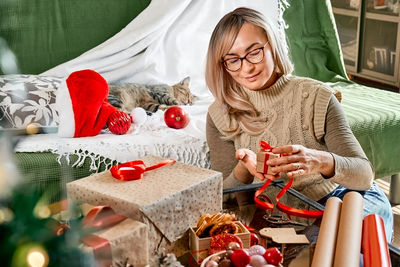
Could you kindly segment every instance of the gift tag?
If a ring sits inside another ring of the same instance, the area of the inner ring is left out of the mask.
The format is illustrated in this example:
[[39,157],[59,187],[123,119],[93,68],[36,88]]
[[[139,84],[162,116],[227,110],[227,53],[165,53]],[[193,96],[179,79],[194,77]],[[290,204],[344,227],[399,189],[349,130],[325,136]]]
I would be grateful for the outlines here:
[[259,231],[261,236],[272,239],[273,242],[280,244],[309,244],[309,241],[305,235],[298,235],[295,230],[294,228],[264,228]]

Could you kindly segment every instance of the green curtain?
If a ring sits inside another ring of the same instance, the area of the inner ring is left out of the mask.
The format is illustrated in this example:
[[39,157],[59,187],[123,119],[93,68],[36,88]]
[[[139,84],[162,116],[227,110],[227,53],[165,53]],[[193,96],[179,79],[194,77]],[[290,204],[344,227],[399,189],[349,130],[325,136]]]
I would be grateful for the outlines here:
[[[150,4],[150,0],[0,0],[0,53],[4,51],[4,46],[8,46],[15,55],[17,59],[20,72],[26,74],[38,74],[57,65],[74,58],[110,38],[122,29]],[[83,166],[73,168],[63,158],[60,166],[55,153],[15,153],[15,162],[25,183],[29,184],[39,191],[47,192],[49,203],[65,198],[65,186],[67,182],[90,175],[90,159],[86,160]],[[77,156],[71,156],[71,162],[77,161]],[[104,170],[106,166],[101,166],[99,171]],[[0,75],[4,74],[0,66]]]
[[347,81],[347,77],[345,69],[335,22],[331,9],[331,5],[329,0],[288,0],[289,5],[286,9],[283,15],[284,20],[289,26],[286,31],[290,52],[295,68],[294,74],[301,76],[313,78],[325,82]]
[[[38,74],[75,57],[103,42],[117,33],[150,4],[150,0],[0,0],[0,35],[17,58],[18,67],[20,72],[26,74]],[[3,74],[0,67],[0,75]]]

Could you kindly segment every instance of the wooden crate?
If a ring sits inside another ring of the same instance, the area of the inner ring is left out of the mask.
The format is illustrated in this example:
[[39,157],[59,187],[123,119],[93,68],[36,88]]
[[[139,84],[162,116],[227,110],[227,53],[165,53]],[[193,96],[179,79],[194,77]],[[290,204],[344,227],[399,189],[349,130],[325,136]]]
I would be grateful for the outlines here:
[[[192,255],[195,261],[199,263],[208,256],[208,250],[210,245],[211,237],[199,238],[195,233],[197,229],[196,227],[191,227],[189,231],[189,246],[191,251],[191,255]],[[235,234],[235,236],[239,237],[241,239],[244,248],[249,248],[250,246],[250,232],[244,226],[241,222],[237,222],[237,223],[240,228],[240,233]]]

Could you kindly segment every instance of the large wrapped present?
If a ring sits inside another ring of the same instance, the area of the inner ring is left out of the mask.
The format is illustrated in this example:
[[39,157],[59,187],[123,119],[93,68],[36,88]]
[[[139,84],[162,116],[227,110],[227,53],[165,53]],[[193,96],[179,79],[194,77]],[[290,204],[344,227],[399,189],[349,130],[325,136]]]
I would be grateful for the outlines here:
[[127,266],[127,264],[140,267],[148,266],[149,262],[148,243],[148,230],[145,224],[117,214],[109,207],[104,206],[97,206],[90,209],[83,220],[85,228],[93,228],[98,230],[94,233],[86,235],[80,239],[83,243],[82,250],[93,256],[93,262],[98,266]]
[[[149,248],[150,264],[154,266],[158,263],[152,261],[157,258],[159,250],[164,248],[166,253],[172,252],[178,257],[188,251],[188,230],[192,225],[196,225],[198,218],[205,213],[214,213],[222,210],[222,200],[223,180],[222,173],[176,162],[176,163],[152,170],[145,173],[143,178],[130,181],[121,181],[112,177],[110,170],[74,181],[67,184],[68,200],[95,205],[108,205],[117,213],[146,224],[149,228]],[[155,165],[164,159],[153,156],[146,156],[142,160],[146,166]]]

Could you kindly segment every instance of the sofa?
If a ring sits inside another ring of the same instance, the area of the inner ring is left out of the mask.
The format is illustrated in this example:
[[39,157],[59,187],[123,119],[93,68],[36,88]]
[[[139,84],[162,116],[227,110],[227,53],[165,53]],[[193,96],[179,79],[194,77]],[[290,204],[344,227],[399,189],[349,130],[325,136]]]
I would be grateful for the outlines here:
[[[200,101],[192,107],[187,107],[194,115],[192,132],[173,132],[161,141],[146,145],[138,144],[124,156],[118,155],[109,158],[94,151],[80,151],[86,149],[77,145],[65,144],[63,154],[57,148],[59,141],[53,141],[54,146],[47,149],[33,147],[37,143],[47,144],[46,137],[57,132],[57,113],[53,106],[57,90],[65,76],[48,74],[47,70],[78,57],[88,55],[84,52],[96,47],[99,52],[119,34],[126,33],[139,17],[143,20],[149,19],[142,15],[155,5],[169,5],[164,0],[140,0],[136,1],[122,0],[109,1],[105,0],[65,0],[59,1],[45,0],[41,1],[15,0],[0,2],[0,50],[10,55],[8,63],[0,68],[0,116],[3,135],[11,134],[16,144],[13,156],[24,180],[41,191],[49,193],[49,201],[56,201],[65,197],[65,184],[69,181],[75,180],[103,170],[118,162],[136,159],[148,154],[154,154],[165,157],[174,157],[183,162],[209,168],[208,151],[203,130],[208,101]],[[393,175],[394,179],[400,179],[397,175],[400,171],[400,163],[396,156],[400,148],[398,140],[400,129],[400,94],[357,84],[348,80],[344,67],[342,54],[329,0],[292,0],[288,1],[276,0],[277,16],[286,34],[290,54],[295,66],[294,74],[316,79],[326,83],[341,93],[342,105],[352,129],[374,167],[375,178]],[[23,96],[36,98],[28,100],[43,108],[40,117],[35,109],[25,109],[25,113],[19,117],[16,107],[12,113],[6,99],[19,99],[21,105],[27,105]],[[25,128],[28,123],[38,122],[42,126],[37,137],[28,136]],[[196,5],[201,5],[200,0],[185,0],[175,5],[185,5],[182,9],[182,13]],[[168,133],[169,129],[154,126],[161,115],[152,117],[153,130]],[[139,136],[127,136],[129,142],[149,142]],[[163,146],[162,141],[166,145],[173,140],[181,140],[174,146],[175,150]],[[113,75],[107,75],[105,66],[100,73],[111,80]],[[230,1],[238,5],[247,5],[247,1]],[[248,1],[255,5],[262,5],[260,1]],[[189,149],[183,147],[198,144]],[[24,146],[29,140],[34,140],[28,145]],[[206,6],[211,1],[204,1]],[[159,38],[166,38],[164,34]]]

